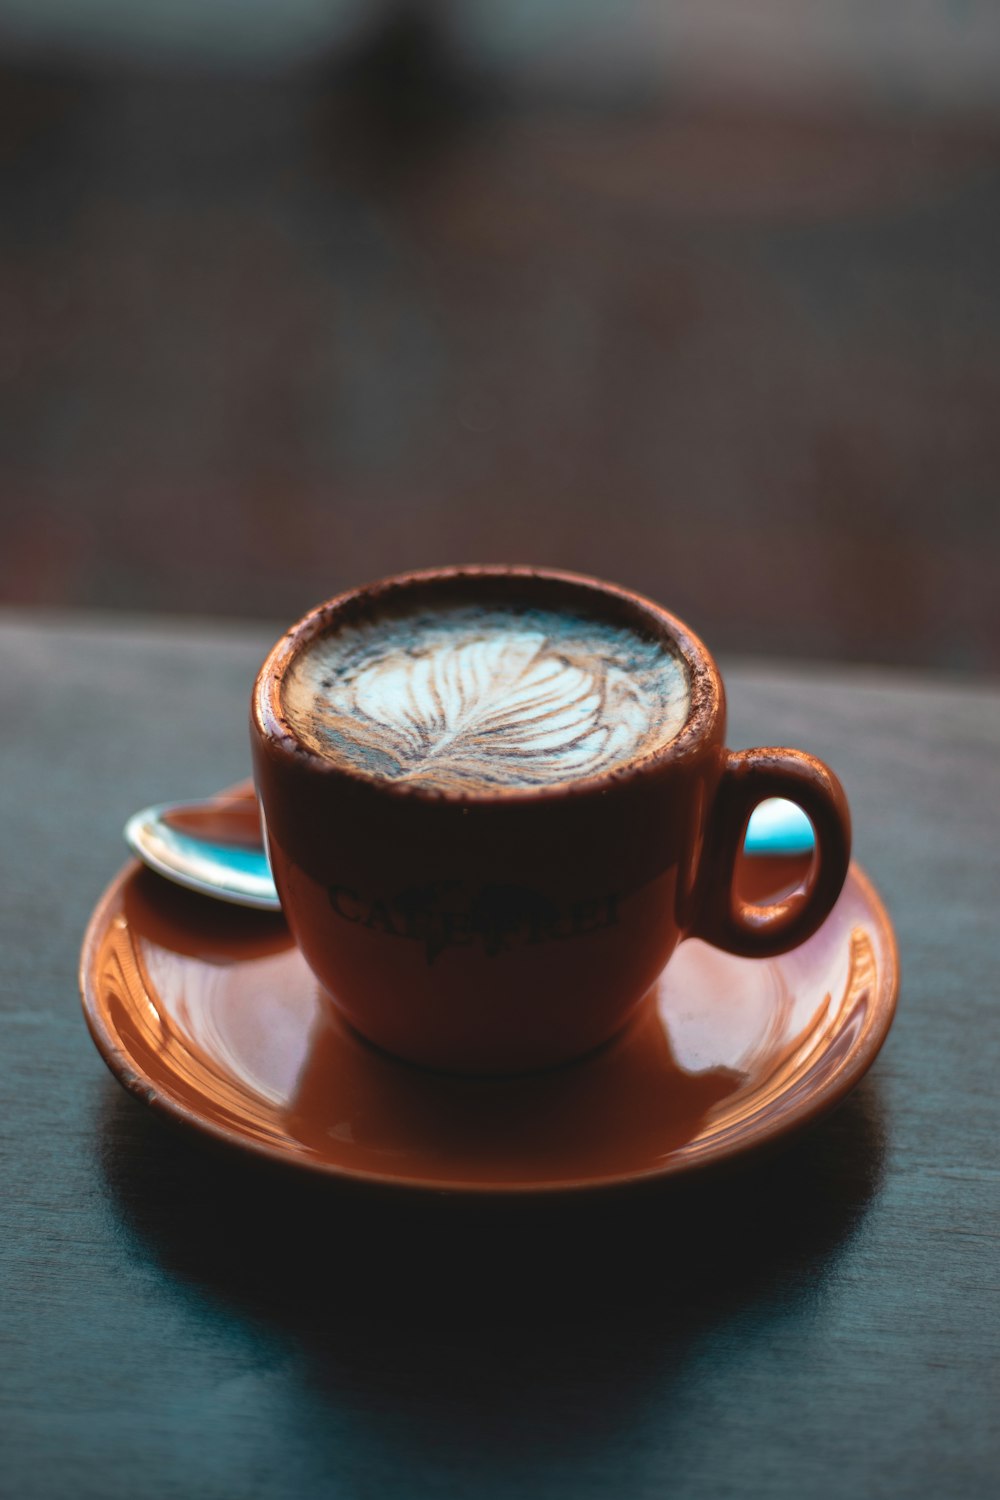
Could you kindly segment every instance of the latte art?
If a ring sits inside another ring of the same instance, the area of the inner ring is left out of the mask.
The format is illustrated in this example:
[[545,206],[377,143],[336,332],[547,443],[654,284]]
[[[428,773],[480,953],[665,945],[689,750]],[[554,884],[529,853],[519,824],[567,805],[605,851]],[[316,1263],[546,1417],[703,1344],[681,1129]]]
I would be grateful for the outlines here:
[[463,606],[346,626],[321,638],[295,660],[283,686],[283,708],[295,733],[318,753],[377,776],[418,781],[435,787],[526,787],[596,775],[671,740],[686,720],[689,700],[684,666],[662,645],[621,626],[551,612]]

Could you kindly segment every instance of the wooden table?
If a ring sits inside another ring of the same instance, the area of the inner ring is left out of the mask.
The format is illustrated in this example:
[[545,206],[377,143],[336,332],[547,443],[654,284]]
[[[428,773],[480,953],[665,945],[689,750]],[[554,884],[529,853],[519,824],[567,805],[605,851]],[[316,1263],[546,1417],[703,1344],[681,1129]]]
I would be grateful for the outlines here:
[[904,977],[897,1024],[872,1072],[839,1111],[779,1155],[679,1187],[558,1204],[411,1200],[253,1171],[162,1123],[117,1088],[93,1048],[80,1015],[74,970],[89,909],[123,858],[119,829],[131,809],[157,799],[206,793],[246,773],[246,701],[255,667],[276,632],[260,627],[8,613],[0,624],[0,796],[3,812],[0,1122],[2,1309],[0,1372],[0,1493],[5,1497],[408,1497],[763,1497],[992,1496],[1000,1483],[997,1349],[1000,970],[1000,689],[867,670],[733,663],[729,670],[731,744],[784,741],[817,751],[842,773],[856,816],[856,854],[878,885],[898,926]]

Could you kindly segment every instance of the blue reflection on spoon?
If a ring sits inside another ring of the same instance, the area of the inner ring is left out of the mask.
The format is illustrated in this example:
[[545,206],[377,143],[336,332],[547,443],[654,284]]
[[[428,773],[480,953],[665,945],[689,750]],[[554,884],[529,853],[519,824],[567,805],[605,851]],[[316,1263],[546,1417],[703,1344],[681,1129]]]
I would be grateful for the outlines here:
[[[172,826],[168,819],[179,811],[175,805],[166,804],[147,808],[133,815],[125,825],[124,837],[131,850],[148,866],[167,878],[188,888],[233,904],[274,911],[281,910],[264,847],[243,842],[224,843]],[[212,819],[218,825],[221,815],[217,807],[212,806]],[[183,809],[189,815],[195,811],[194,805]]]

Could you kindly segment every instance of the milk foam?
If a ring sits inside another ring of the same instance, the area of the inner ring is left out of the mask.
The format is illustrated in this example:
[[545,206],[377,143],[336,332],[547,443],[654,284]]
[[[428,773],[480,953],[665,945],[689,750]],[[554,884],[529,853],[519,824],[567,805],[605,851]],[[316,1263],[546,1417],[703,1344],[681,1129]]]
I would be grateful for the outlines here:
[[661,643],[602,620],[540,610],[462,605],[391,616],[340,627],[315,642],[295,659],[282,687],[284,713],[297,735],[313,750],[339,763],[379,776],[442,788],[530,787],[598,774],[671,741],[687,721],[690,698],[684,662]]

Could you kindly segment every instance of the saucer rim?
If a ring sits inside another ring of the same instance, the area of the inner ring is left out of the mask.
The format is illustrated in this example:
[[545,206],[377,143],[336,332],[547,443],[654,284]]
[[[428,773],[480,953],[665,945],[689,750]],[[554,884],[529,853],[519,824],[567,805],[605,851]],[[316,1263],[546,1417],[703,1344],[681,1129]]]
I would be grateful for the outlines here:
[[724,1141],[695,1157],[682,1158],[671,1152],[657,1165],[593,1178],[557,1178],[531,1182],[464,1180],[396,1176],[389,1172],[365,1170],[293,1153],[212,1121],[185,1105],[139,1068],[125,1050],[99,1002],[94,977],[95,957],[113,908],[126,882],[144,867],[134,858],[119,869],[96,903],[85,930],[78,968],[78,985],[84,1017],[93,1042],[112,1075],[125,1091],[172,1123],[255,1161],[297,1171],[311,1178],[385,1190],[489,1198],[532,1197],[615,1191],[685,1177],[724,1166],[784,1141],[829,1113],[850,1093],[872,1066],[890,1031],[898,1005],[900,970],[898,940],[885,906],[868,874],[853,860],[847,876],[859,889],[885,952],[872,1017],[845,1060],[819,1090],[809,1094],[778,1120],[766,1114],[758,1128],[734,1143]]

